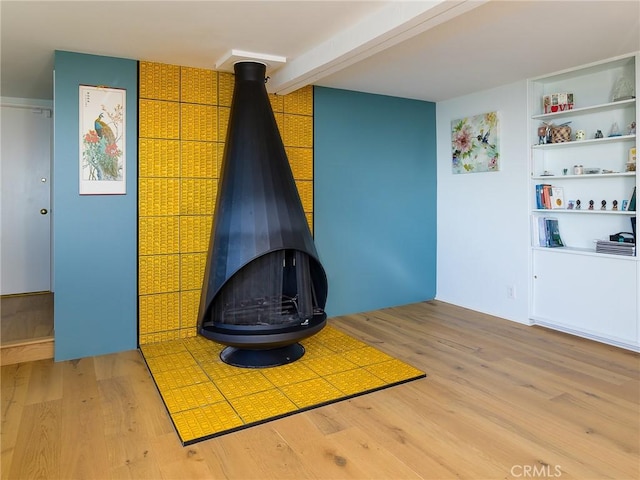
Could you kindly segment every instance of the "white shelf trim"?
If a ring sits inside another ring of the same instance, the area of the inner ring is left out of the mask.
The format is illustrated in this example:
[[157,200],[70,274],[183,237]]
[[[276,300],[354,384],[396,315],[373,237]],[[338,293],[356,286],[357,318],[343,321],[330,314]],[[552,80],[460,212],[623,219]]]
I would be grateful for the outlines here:
[[619,339],[612,337],[603,336],[602,334],[598,334],[582,330],[578,330],[574,327],[569,327],[555,321],[531,314],[530,318],[535,325],[567,333],[599,342],[623,348],[637,352],[640,352],[640,344],[631,342],[623,339]]
[[635,177],[637,172],[612,172],[614,173],[596,174],[568,175],[537,175],[539,176],[532,175],[532,180],[548,181],[551,179],[558,179],[562,180],[569,179],[582,179],[591,178],[614,177]]
[[580,209],[532,209],[532,212],[537,213],[544,213],[553,214],[557,213],[564,214],[589,214],[596,215],[594,214],[603,215],[627,215],[632,216],[636,215],[637,211],[622,211],[604,210],[596,209],[590,210],[587,208],[582,208]]
[[632,141],[636,139],[636,135],[635,134],[631,135],[623,135],[610,137],[606,137],[597,139],[589,139],[577,141],[573,141],[557,143],[540,144],[536,144],[532,145],[532,149],[543,149],[558,148],[570,146],[573,147],[578,146],[582,146],[591,144],[619,142]]
[[638,261],[639,257],[637,256],[620,255],[600,253],[595,251],[595,248],[582,248],[565,246],[563,247],[547,247],[533,246],[532,249],[536,250],[552,252],[556,253],[578,255],[598,257],[604,257],[618,260],[629,261]]
[[637,99],[633,98],[633,99],[622,100],[614,102],[609,102],[607,103],[561,111],[562,112],[557,112],[533,115],[531,118],[535,120],[541,120],[557,118],[569,116],[575,114],[590,113],[623,107],[630,107],[635,105]]

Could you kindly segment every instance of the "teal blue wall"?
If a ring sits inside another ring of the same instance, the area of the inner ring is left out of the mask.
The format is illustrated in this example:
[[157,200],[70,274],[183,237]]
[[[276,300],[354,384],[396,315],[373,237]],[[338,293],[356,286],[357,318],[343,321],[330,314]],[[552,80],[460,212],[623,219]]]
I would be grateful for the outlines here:
[[314,236],[319,255],[328,276],[328,300],[326,309],[329,316],[333,316],[416,302],[435,298],[436,290],[436,116],[434,103],[325,88],[314,87]]
[[[136,348],[137,344],[137,61],[57,51],[55,55],[53,185],[53,260],[55,351],[55,361],[103,354]],[[102,85],[126,89],[126,154],[127,162],[126,179],[127,195],[79,196],[79,87],[81,85]]]

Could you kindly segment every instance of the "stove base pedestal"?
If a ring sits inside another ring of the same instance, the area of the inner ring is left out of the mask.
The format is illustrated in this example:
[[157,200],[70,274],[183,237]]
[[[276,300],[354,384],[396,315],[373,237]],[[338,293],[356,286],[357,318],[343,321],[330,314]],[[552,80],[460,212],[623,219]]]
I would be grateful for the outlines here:
[[304,355],[305,351],[304,347],[299,342],[282,347],[270,349],[246,349],[228,346],[220,353],[220,357],[223,362],[233,366],[245,368],[264,368],[285,365],[293,362],[299,359]]

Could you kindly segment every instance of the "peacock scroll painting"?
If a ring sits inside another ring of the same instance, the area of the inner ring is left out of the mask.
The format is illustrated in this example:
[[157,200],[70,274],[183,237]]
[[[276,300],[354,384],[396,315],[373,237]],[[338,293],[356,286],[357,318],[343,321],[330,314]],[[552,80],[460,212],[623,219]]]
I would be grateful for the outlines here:
[[121,194],[126,194],[125,124],[126,90],[112,88],[80,85],[79,89],[80,151],[80,178],[79,191],[80,195]]

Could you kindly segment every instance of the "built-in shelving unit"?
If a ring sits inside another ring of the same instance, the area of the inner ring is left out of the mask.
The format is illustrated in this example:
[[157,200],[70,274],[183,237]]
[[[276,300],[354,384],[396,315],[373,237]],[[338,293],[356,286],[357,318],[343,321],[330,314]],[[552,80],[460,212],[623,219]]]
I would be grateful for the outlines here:
[[[596,253],[596,240],[608,240],[611,234],[631,231],[631,219],[637,212],[624,209],[638,183],[638,174],[628,166],[630,149],[638,147],[637,133],[631,127],[638,117],[638,105],[635,94],[638,90],[638,52],[532,79],[528,81],[530,157],[531,274],[530,317],[534,323],[634,350],[640,350],[640,264],[639,257]],[[539,217],[556,218],[564,247],[552,248],[540,246],[536,230]],[[567,123],[572,129],[571,141],[559,143],[543,143],[538,136],[538,127],[547,124],[560,125]],[[561,191],[564,198],[563,208],[545,209],[538,206],[536,185],[552,185]],[[563,92],[573,93],[574,104],[572,109],[554,113],[543,113],[543,96]],[[615,101],[613,95],[615,84],[622,78],[628,79],[635,87],[633,97]],[[582,130],[587,134],[583,140],[574,139],[576,130]],[[574,174],[581,169],[600,173]],[[581,208],[575,209],[576,200],[580,200]],[[591,200],[594,209],[588,209]]]

